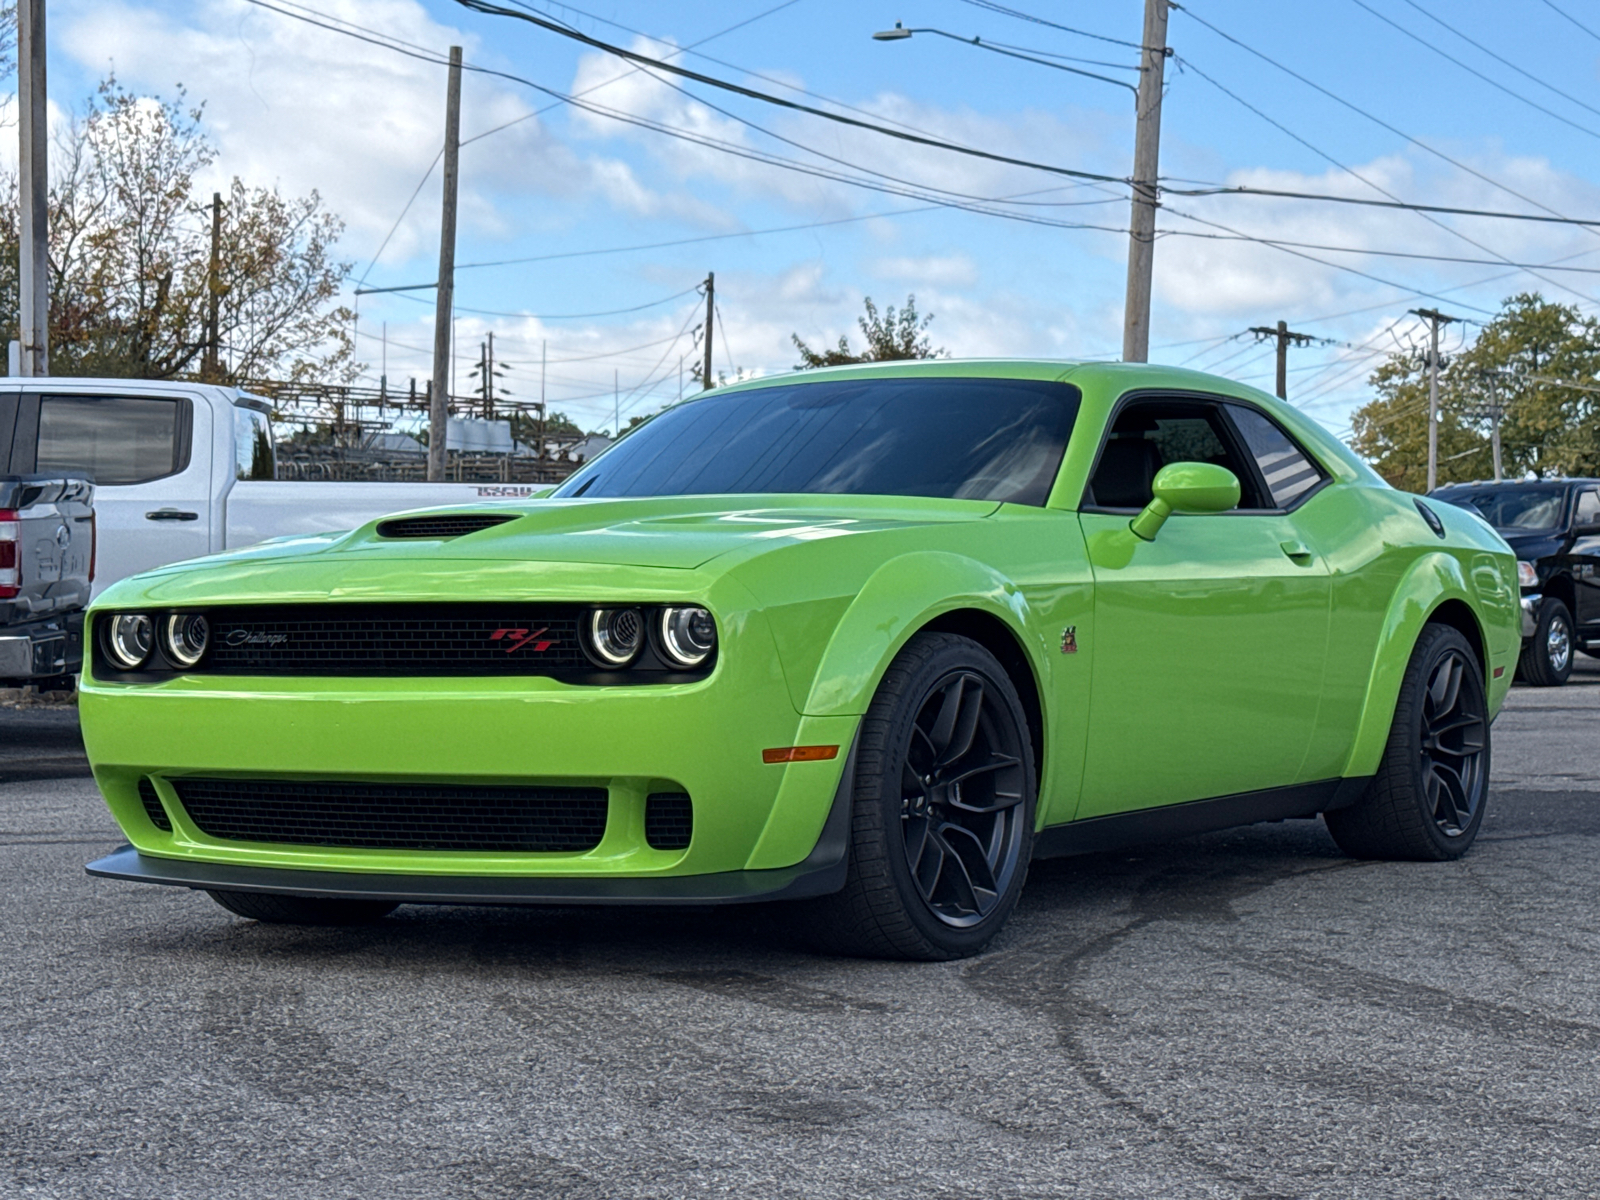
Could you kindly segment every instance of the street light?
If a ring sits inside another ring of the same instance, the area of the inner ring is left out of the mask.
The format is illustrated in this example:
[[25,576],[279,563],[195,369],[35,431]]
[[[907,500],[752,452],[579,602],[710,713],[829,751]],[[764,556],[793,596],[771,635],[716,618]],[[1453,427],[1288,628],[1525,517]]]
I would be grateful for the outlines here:
[[995,53],[1127,88],[1137,96],[1137,88],[1132,84],[1105,76],[990,43],[986,43],[976,36],[969,38],[931,27],[905,28],[901,22],[896,22],[894,28],[875,32],[871,35],[874,40],[887,42],[908,39],[918,33],[932,34]]
[[[1144,35],[1136,47],[1141,55],[1139,86],[998,45],[985,43],[975,36],[969,39],[934,28],[906,28],[898,21],[893,29],[873,33],[875,41],[903,40],[917,33],[930,33],[1000,54],[1127,88],[1134,93],[1136,126],[1133,171],[1130,179],[1132,208],[1130,216],[1127,297],[1124,309],[1123,361],[1146,362],[1148,358],[1156,210],[1158,203],[1158,173],[1160,114],[1165,58],[1171,53],[1166,44],[1168,9],[1177,6],[1174,0],[1145,0]],[[1077,60],[1115,68],[1121,64],[1102,63],[1097,60]]]

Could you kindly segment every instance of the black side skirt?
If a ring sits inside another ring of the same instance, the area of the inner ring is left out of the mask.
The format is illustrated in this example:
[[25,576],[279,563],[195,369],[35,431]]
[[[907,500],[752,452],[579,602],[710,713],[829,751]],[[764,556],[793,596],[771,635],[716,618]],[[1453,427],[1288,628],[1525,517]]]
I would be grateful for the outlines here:
[[721,905],[810,898],[837,892],[845,885],[857,747],[853,743],[845,762],[840,783],[817,844],[804,861],[786,868],[665,877],[549,877],[421,876],[255,867],[156,857],[125,845],[105,858],[86,864],[86,872],[99,877],[210,890],[453,905]]
[[1259,822],[1312,817],[1353,804],[1368,784],[1369,778],[1342,778],[1244,793],[1081,820],[1044,829],[1035,836],[1033,858],[1046,858],[1100,852],[1129,846],[1190,836]]

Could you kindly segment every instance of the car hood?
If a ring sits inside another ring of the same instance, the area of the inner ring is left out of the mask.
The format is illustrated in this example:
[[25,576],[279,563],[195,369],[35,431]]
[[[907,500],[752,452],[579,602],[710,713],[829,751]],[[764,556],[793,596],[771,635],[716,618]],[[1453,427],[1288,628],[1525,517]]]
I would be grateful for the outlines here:
[[[521,507],[514,519],[473,534],[441,540],[414,540],[382,536],[383,522],[375,522],[327,544],[316,552],[331,555],[402,557],[410,559],[491,561],[501,560],[693,569],[727,554],[757,553],[798,542],[854,536],[915,525],[980,520],[1000,507],[996,502],[913,498],[796,495],[788,496],[690,497],[545,501]],[[475,512],[471,507],[426,510],[428,515]]]
[[1541,558],[1561,553],[1566,541],[1565,536],[1545,532],[1529,534],[1522,534],[1501,530],[1499,531],[1520,561],[1536,561]]
[[[980,520],[1000,508],[997,502],[923,498],[777,495],[538,501],[515,505],[455,506],[398,513],[349,532],[289,537],[206,558],[167,565],[112,585],[106,602],[126,602],[140,594],[173,600],[230,597],[350,587],[359,579],[378,589],[394,589],[407,580],[442,579],[469,569],[487,579],[527,579],[522,564],[550,564],[540,575],[554,585],[557,579],[589,578],[606,567],[691,571],[721,558],[715,573],[756,556],[803,543]],[[513,519],[468,535],[442,539],[383,537],[378,529],[386,522],[415,516],[480,513]]]

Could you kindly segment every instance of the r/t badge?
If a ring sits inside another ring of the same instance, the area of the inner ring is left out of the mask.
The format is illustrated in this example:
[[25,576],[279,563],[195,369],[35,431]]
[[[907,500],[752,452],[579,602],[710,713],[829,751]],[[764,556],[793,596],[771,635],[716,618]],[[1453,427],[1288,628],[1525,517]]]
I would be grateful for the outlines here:
[[1075,625],[1064,628],[1061,644],[1061,653],[1066,654],[1075,654],[1078,650]]

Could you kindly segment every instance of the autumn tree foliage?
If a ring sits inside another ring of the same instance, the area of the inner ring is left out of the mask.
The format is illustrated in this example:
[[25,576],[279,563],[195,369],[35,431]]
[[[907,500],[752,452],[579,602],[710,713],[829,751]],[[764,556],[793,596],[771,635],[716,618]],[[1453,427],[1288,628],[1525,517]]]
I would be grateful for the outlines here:
[[[1600,320],[1583,314],[1574,306],[1549,302],[1537,293],[1521,293],[1506,300],[1499,311],[1461,351],[1442,359],[1438,451],[1440,483],[1492,478],[1489,408],[1496,403],[1505,411],[1500,426],[1505,477],[1600,474],[1600,389],[1600,373]],[[1412,351],[1393,354],[1370,377],[1379,397],[1354,413],[1352,446],[1395,486],[1420,493],[1426,486],[1428,403],[1427,356]]]
[[801,357],[796,370],[868,362],[935,358],[945,354],[944,349],[934,349],[926,333],[934,315],[918,316],[914,295],[909,295],[904,308],[898,310],[891,304],[881,314],[870,297],[864,299],[865,314],[856,320],[866,343],[860,354],[852,351],[847,336],[841,336],[836,347],[826,347],[819,352],[812,350],[796,333],[790,336]]
[[[317,193],[295,198],[233,178],[224,191],[218,272],[211,276],[211,199],[196,182],[217,160],[202,126],[203,106],[133,94],[111,78],[54,140],[50,194],[50,358],[52,374],[147,378],[199,378],[208,344],[207,315],[213,287],[218,299],[219,382],[262,377],[347,382],[354,376],[351,312],[337,301],[351,265],[334,254],[343,223],[325,208]],[[18,235],[17,179],[0,177],[0,323],[16,336]]]

